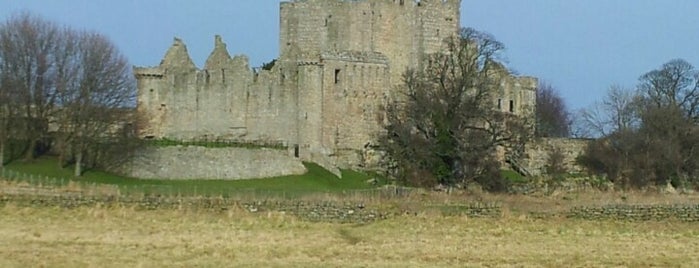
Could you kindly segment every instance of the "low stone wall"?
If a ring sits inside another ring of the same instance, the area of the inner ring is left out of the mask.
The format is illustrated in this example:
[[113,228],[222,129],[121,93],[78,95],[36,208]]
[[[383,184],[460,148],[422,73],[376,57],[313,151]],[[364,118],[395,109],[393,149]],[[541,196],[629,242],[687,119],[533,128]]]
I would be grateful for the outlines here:
[[699,221],[699,205],[612,205],[600,207],[581,207],[573,208],[569,213],[568,217],[592,220],[614,220],[637,221],[660,220],[674,219],[682,221],[696,222]]
[[[60,207],[64,208],[125,206],[146,210],[173,209],[180,210],[199,210],[217,212],[241,209],[249,213],[281,212],[304,220],[316,222],[349,223],[367,223],[403,215],[417,215],[423,210],[404,210],[397,208],[368,206],[361,202],[312,201],[292,200],[243,201],[229,198],[181,197],[153,196],[130,197],[98,195],[94,196],[82,195],[24,195],[4,194],[0,193],[0,206],[8,203],[36,207]],[[475,203],[474,204],[432,205],[426,204],[424,208],[441,211],[442,215],[449,216],[488,217],[492,218],[501,216],[500,205]]]
[[255,149],[247,148],[210,148],[195,146],[170,146],[166,147],[149,147],[137,154],[129,165],[123,168],[124,173],[132,177],[147,179],[227,179],[231,180],[259,178],[303,174],[307,171],[301,160],[290,155],[286,150],[280,150],[264,148]]
[[559,150],[563,155],[563,162],[568,172],[575,173],[581,172],[583,168],[576,164],[576,158],[584,152],[590,140],[586,139],[554,138],[539,138],[526,145],[524,153],[519,161],[521,165],[525,168],[533,175],[540,175],[545,173],[546,167],[549,163],[550,156],[554,151]]
[[[139,198],[101,195],[92,196],[84,195],[37,195],[29,194],[25,195],[7,194],[0,193],[0,206],[9,203],[37,207],[54,207],[71,208],[84,207],[127,206],[148,210],[166,209],[187,210],[202,210],[216,212],[241,209],[249,213],[280,212],[306,220],[320,222],[351,223],[367,223],[402,215],[417,215],[426,210],[437,211],[446,216],[459,216],[497,218],[502,216],[502,211],[500,205],[479,203],[465,204],[425,204],[421,207],[416,207],[412,210],[404,210],[396,207],[368,206],[360,202],[311,201],[289,200],[245,201],[228,198],[195,198],[152,196],[143,196]],[[530,213],[531,217],[544,219],[561,216],[576,219],[593,220],[640,221],[657,221],[676,220],[690,222],[699,222],[699,204],[688,204],[686,205],[623,205],[591,206],[576,207],[566,212],[554,213]]]
[[605,178],[591,177],[581,177],[577,178],[570,178],[564,181],[544,181],[509,184],[508,193],[513,194],[529,195],[532,194],[550,194],[556,192],[563,192],[567,193],[578,192],[595,191],[599,190],[606,191],[613,190],[615,186]]

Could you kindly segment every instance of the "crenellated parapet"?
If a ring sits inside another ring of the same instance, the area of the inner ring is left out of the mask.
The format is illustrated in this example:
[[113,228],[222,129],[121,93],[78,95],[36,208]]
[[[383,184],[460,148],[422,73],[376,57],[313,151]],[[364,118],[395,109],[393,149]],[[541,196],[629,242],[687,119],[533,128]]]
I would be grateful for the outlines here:
[[133,72],[136,78],[139,79],[143,79],[154,78],[156,79],[163,78],[164,74],[163,70],[161,68],[157,67],[133,67]]
[[389,60],[386,56],[379,52],[365,51],[329,51],[323,53],[320,55],[321,59],[326,60],[332,60],[349,62],[372,63],[376,64],[389,65]]

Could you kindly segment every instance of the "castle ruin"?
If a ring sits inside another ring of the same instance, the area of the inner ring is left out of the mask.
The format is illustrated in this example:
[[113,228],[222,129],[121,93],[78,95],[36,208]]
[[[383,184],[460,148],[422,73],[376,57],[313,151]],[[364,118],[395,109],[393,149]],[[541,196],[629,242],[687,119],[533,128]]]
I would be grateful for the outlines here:
[[[428,54],[439,52],[443,47],[443,40],[458,33],[460,26],[460,0],[293,0],[280,3],[280,20],[279,57],[271,67],[263,69],[250,68],[247,56],[231,56],[220,36],[216,36],[213,50],[202,69],[197,68],[188,54],[185,44],[176,38],[158,67],[134,68],[138,84],[138,111],[145,120],[139,131],[142,138],[189,140],[213,139],[254,143],[283,144],[290,148],[289,153],[303,160],[336,167],[354,167],[364,165],[363,152],[376,138],[383,125],[382,106],[395,95],[403,72],[409,68],[417,68]],[[506,72],[501,81],[501,88],[493,101],[499,109],[517,114],[533,114],[537,80],[530,77],[515,77]]]

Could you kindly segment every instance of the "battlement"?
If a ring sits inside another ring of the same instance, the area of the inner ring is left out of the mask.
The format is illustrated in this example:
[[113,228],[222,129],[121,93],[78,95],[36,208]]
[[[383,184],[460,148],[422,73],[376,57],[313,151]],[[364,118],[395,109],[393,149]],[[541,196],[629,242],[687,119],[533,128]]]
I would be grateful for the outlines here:
[[372,63],[377,64],[388,65],[389,61],[387,57],[381,53],[376,52],[364,51],[342,51],[338,52],[325,52],[321,54],[321,60],[333,60],[351,62]]
[[159,67],[133,67],[133,72],[137,79],[146,78],[161,78],[165,75]]

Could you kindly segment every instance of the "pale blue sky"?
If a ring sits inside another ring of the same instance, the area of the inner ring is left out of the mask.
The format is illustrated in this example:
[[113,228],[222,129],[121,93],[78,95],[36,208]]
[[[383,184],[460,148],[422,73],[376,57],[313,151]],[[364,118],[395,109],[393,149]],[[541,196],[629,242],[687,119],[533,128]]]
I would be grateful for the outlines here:
[[[695,65],[699,65],[699,1],[693,0],[462,0],[462,25],[491,33],[507,46],[508,66],[521,74],[535,76],[552,84],[559,89],[570,106],[575,109],[584,107],[601,98],[611,84],[634,87],[640,75],[674,58],[683,58]],[[195,63],[201,67],[213,46],[213,35],[223,35],[231,54],[247,54],[255,67],[278,56],[278,24],[279,0],[63,0],[59,1],[41,0],[0,0],[0,20],[18,11],[30,11],[51,20],[77,28],[99,31],[110,37],[135,66],[156,66],[176,35],[184,40]]]

